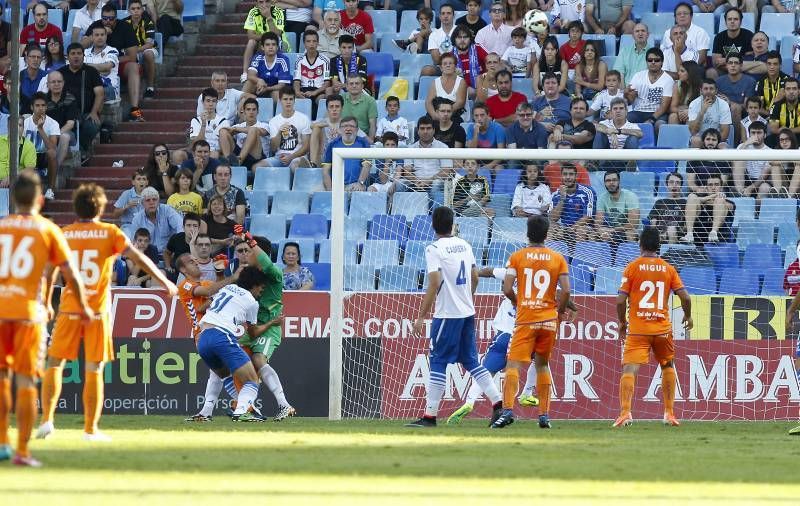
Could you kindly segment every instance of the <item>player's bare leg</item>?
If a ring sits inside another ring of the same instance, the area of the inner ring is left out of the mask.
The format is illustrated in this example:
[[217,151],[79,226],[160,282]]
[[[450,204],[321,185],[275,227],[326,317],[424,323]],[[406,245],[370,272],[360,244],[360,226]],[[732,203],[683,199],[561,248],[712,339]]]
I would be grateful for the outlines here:
[[633,395],[635,384],[635,378],[639,368],[639,364],[623,364],[623,373],[620,380],[619,394],[620,402],[620,414],[611,427],[626,427],[632,425],[632,419],[631,408]]
[[98,425],[102,411],[104,396],[104,387],[102,373],[104,366],[104,362],[87,362],[85,372],[85,381],[83,391],[84,417],[84,440],[98,442],[108,442],[112,439],[100,431]]
[[8,460],[12,458],[13,452],[8,435],[9,420],[12,400],[11,389],[11,379],[8,369],[0,369],[0,461],[4,460]]
[[539,395],[539,428],[551,428],[549,416],[549,409],[551,390],[552,379],[548,357],[541,356],[537,354],[534,359],[536,371],[537,385],[537,392]]
[[54,418],[55,410],[62,390],[63,368],[66,361],[52,357],[48,357],[47,366],[42,382],[41,388],[42,406],[42,416],[41,421],[35,436],[38,439],[46,439],[55,433],[54,423]]
[[31,376],[16,374],[15,376],[17,397],[16,398],[16,408],[18,439],[17,450],[12,462],[16,465],[32,467],[41,467],[42,463],[33,458],[30,454],[28,446],[37,410],[37,390],[34,380]]
[[665,408],[663,422],[666,425],[679,427],[680,423],[674,415],[674,406],[677,381],[676,374],[674,367],[674,362],[671,360],[661,365],[662,373],[662,392],[664,399]]

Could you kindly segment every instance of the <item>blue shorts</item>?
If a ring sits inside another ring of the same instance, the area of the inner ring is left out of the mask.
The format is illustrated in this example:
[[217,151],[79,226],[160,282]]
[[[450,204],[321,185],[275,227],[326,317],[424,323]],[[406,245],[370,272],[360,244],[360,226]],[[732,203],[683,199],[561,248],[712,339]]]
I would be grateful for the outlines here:
[[468,371],[479,365],[475,337],[475,320],[474,316],[464,318],[434,318],[431,330],[431,346],[430,359],[431,363],[447,364],[454,363],[461,363]]
[[495,374],[505,368],[507,361],[507,352],[511,334],[503,332],[496,335],[483,358],[482,364],[491,374]]
[[200,333],[197,346],[199,354],[207,366],[213,370],[218,370],[224,367],[232,373],[250,361],[250,359],[238,344],[236,337],[218,328],[215,327],[204,330]]

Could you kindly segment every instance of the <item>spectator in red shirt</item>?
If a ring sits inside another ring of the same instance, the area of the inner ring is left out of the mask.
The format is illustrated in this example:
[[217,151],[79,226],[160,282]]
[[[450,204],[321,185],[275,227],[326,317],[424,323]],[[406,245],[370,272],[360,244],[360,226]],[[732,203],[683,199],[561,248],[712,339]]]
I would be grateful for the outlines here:
[[527,97],[523,94],[512,90],[512,73],[505,69],[497,72],[495,77],[497,86],[498,93],[488,98],[486,102],[490,114],[492,118],[506,128],[516,120],[516,109],[519,104],[527,102]]
[[574,21],[569,24],[568,30],[569,40],[560,47],[559,52],[562,60],[567,62],[569,70],[572,72],[581,61],[581,54],[586,43],[582,38],[584,31],[583,24],[579,21]]
[[63,43],[63,35],[60,28],[48,22],[48,8],[45,4],[39,3],[33,8],[34,23],[27,25],[21,30],[20,37],[20,56],[23,52],[25,47],[28,43],[37,43],[42,49],[42,51],[46,51],[46,43],[48,38],[54,37]]
[[[783,287],[787,295],[792,297],[796,295],[800,292],[800,259],[796,259],[788,266],[784,274]],[[798,241],[798,245],[800,245],[800,241]]]
[[475,85],[478,76],[486,70],[486,66],[487,52],[480,46],[474,43],[474,38],[471,31],[464,25],[456,25],[451,36],[451,41],[454,47],[454,53],[457,58],[457,73],[467,82],[467,86],[473,89],[468,91],[471,96],[474,92]]
[[374,28],[372,18],[365,12],[358,8],[358,0],[344,0],[345,9],[340,11],[341,19],[341,29],[355,38],[356,48],[358,52],[373,51],[373,40]]

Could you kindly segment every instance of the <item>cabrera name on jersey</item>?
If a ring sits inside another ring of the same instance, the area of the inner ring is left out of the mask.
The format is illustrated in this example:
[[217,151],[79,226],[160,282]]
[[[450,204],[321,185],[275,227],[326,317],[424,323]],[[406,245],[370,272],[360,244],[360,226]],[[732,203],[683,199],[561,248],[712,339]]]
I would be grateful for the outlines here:
[[244,332],[243,323],[255,324],[257,320],[258,308],[258,303],[250,292],[236,285],[227,285],[215,294],[211,304],[200,322],[213,325],[235,336],[241,336]]
[[458,237],[443,237],[426,247],[425,254],[426,258],[427,272],[440,272],[441,278],[435,303],[434,318],[462,318],[473,316],[475,312],[472,294],[472,270],[476,263],[472,248],[469,243]]

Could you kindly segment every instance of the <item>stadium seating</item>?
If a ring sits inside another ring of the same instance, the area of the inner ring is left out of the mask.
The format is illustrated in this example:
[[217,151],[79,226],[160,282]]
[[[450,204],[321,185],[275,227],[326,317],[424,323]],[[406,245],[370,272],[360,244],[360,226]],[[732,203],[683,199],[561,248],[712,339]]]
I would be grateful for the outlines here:
[[[399,47],[394,41],[398,38],[396,33],[380,33],[380,38],[379,42],[380,46],[380,52],[392,56],[393,60],[399,60],[401,56],[408,53]],[[380,80],[380,94],[378,95],[381,99],[390,86],[384,81],[394,81],[394,77],[386,77]],[[371,11],[375,13],[379,11]]]
[[575,245],[574,260],[579,260],[595,267],[604,266],[612,266],[612,259],[611,248],[608,243],[592,241],[580,242]]
[[667,12],[646,12],[642,14],[641,21],[648,26],[649,32],[654,38],[656,42],[660,42],[661,39],[666,31],[674,25],[674,17],[672,11]]
[[393,197],[390,214],[404,215],[407,219],[412,220],[417,216],[423,216],[428,215],[428,210],[429,202],[427,194],[422,192],[396,192]]
[[657,0],[656,7],[656,12],[663,13],[661,12],[672,13],[677,5],[682,1],[680,0]]
[[795,247],[800,238],[800,234],[798,231],[796,223],[791,222],[778,223],[777,243],[783,250],[787,247]]
[[719,243],[717,244],[709,244],[705,246],[705,251],[717,272],[720,273],[725,269],[730,268],[739,268],[739,250],[736,244],[732,243]]
[[470,243],[475,250],[480,250],[488,241],[488,232],[489,230],[488,219],[483,217],[457,217],[456,222],[459,232],[458,234],[461,238]]
[[795,221],[798,201],[792,198],[770,198],[762,200],[759,215],[759,221],[771,223],[776,225],[780,223],[790,223]]
[[613,267],[599,267],[596,272],[594,292],[598,294],[617,294],[621,284],[622,276],[622,269]]
[[657,147],[667,147],[675,149],[684,149],[688,147],[691,135],[686,125],[679,125],[665,124],[660,127],[657,143]]
[[406,244],[404,252],[403,265],[410,266],[420,269],[424,268],[426,264],[425,259],[425,249],[429,242],[422,240],[409,240]]
[[304,214],[309,212],[309,206],[310,196],[307,192],[285,191],[276,191],[273,196],[270,214],[280,214],[290,216],[297,214]]
[[617,249],[613,265],[618,268],[623,268],[634,259],[640,256],[640,248],[637,242],[626,242],[620,244]]
[[270,96],[270,98],[257,98],[259,109],[258,113],[257,120],[261,122],[268,122],[274,115],[275,105],[273,100]]
[[411,266],[403,265],[384,266],[380,270],[378,289],[381,291],[387,291],[398,292],[419,291],[419,270]]
[[314,283],[313,290],[326,291],[330,290],[331,278],[331,267],[330,263],[303,263],[303,266],[309,269],[312,273],[314,277]]
[[387,194],[378,192],[353,192],[350,201],[349,216],[354,216],[371,217],[378,214],[385,214],[387,210]]
[[399,248],[397,240],[371,240],[364,242],[362,248],[361,261],[361,265],[369,265],[377,268],[389,265],[399,265]]
[[251,215],[250,231],[254,235],[263,236],[268,238],[272,241],[285,239],[286,235],[286,215],[271,214],[273,215]]
[[361,242],[366,240],[368,228],[369,220],[366,216],[347,216],[344,221],[345,239]]
[[530,78],[513,78],[512,83],[512,90],[526,95],[530,97],[533,89],[533,80]]
[[651,148],[655,148],[656,146],[655,132],[652,124],[648,122],[644,123],[637,123],[637,124],[641,130],[643,135],[639,142],[639,149]]
[[301,262],[303,258],[304,260],[310,262],[315,259],[316,253],[316,245],[314,239],[310,238],[290,238],[292,239],[281,240],[277,245],[276,253],[278,262],[283,263],[282,259],[284,246],[288,242],[294,242],[298,244],[300,252]]
[[774,228],[769,224],[752,220],[743,220],[738,224],[736,242],[740,250],[746,249],[748,245],[757,243],[770,244],[773,242]]
[[502,282],[494,278],[487,278],[481,277],[479,281],[477,289],[477,293],[488,294],[496,294],[501,293],[502,289]]
[[[794,13],[765,13],[767,12],[761,14],[759,29],[764,32],[770,34],[770,39],[776,38],[779,39],[785,35],[791,34],[795,30],[794,22],[795,24]],[[774,33],[777,37],[773,37]]]
[[621,187],[632,191],[638,195],[653,195],[655,186],[655,175],[651,172],[622,172],[620,184]]
[[4,188],[0,190],[0,217],[5,216],[9,214],[9,188]]
[[310,238],[317,241],[328,238],[328,223],[326,217],[320,214],[296,214],[291,221],[288,238]]
[[374,76],[375,81],[379,82],[382,77],[389,76],[393,76],[394,72],[394,60],[391,55],[379,52],[366,52],[362,53],[367,61],[367,68],[370,76]]
[[587,294],[593,292],[593,274],[595,267],[591,264],[581,260],[573,259],[569,270],[570,286],[572,292],[578,294]]
[[724,294],[755,295],[759,295],[759,278],[757,273],[747,269],[733,268],[723,269],[720,281],[719,292],[717,293]]
[[692,295],[711,295],[716,293],[716,277],[713,269],[708,267],[684,267],[679,274],[685,286]]
[[755,220],[755,199],[752,197],[734,197],[729,199],[735,204],[734,219],[733,224],[735,227],[739,226],[742,221],[750,221]]
[[408,239],[414,241],[432,241],[434,238],[434,233],[432,228],[431,217],[430,215],[417,215],[412,220],[409,232]]
[[797,259],[797,247],[789,247],[785,248],[784,253],[784,266],[783,264],[784,269],[789,268],[787,267]]
[[[331,198],[331,192],[323,192],[319,191],[312,194],[310,213],[320,214],[324,215],[329,221],[331,218],[331,209],[332,203]],[[347,209],[347,205],[349,201],[349,193],[345,193],[345,210]]]
[[775,244],[751,244],[746,247],[742,263],[742,268],[749,271],[762,271],[770,268],[779,267],[781,263],[781,251],[779,246]]
[[[308,118],[312,118],[312,108],[311,99],[302,98],[295,100],[295,111],[305,114]],[[275,115],[280,115],[282,112],[282,106],[279,101],[276,105]]]
[[[350,266],[354,266],[357,264],[358,242],[351,240],[344,240],[344,264],[348,266],[346,270],[350,269]],[[325,263],[331,263],[331,240],[324,240],[320,242],[318,262]]]
[[316,192],[324,190],[321,168],[299,168],[295,170],[292,187],[293,191],[300,191],[307,192],[312,194]]
[[495,211],[495,218],[506,218],[511,216],[512,195],[493,193],[487,206]]
[[525,242],[527,231],[527,218],[505,217],[507,218],[495,218],[494,223],[492,241],[514,241]]
[[401,215],[384,215],[382,214],[373,216],[369,229],[368,239],[389,240],[396,240],[402,245],[406,242],[408,235],[408,225],[405,216]]
[[357,292],[362,291],[375,291],[376,281],[376,271],[374,266],[370,265],[349,265],[344,271],[344,290],[351,291]]
[[372,19],[375,30],[376,33],[391,34],[395,34],[398,26],[397,17],[397,12],[393,10],[371,10],[366,11]]
[[525,247],[525,242],[499,241],[492,241],[487,249],[487,256],[486,265],[489,267],[505,267],[509,258],[512,253],[521,248]]
[[419,80],[419,88],[417,96],[417,100],[424,101],[426,100],[427,96],[430,86],[436,78],[432,76],[421,76]]
[[255,178],[253,186],[253,190],[265,190],[270,196],[273,195],[278,191],[289,191],[291,188],[290,184],[291,178],[291,169],[287,167],[258,167],[255,171]]
[[568,244],[564,241],[546,241],[545,246],[563,255],[565,258],[569,256],[570,250]]
[[785,272],[783,268],[771,268],[764,271],[764,279],[760,294],[763,296],[784,296],[786,293],[783,287],[784,274]]
[[500,194],[506,194],[513,195],[517,185],[518,185],[522,176],[522,170],[518,169],[504,169],[497,173],[494,183],[493,193]]
[[245,189],[247,186],[247,168],[242,166],[232,166],[231,185],[235,186],[241,189]]

